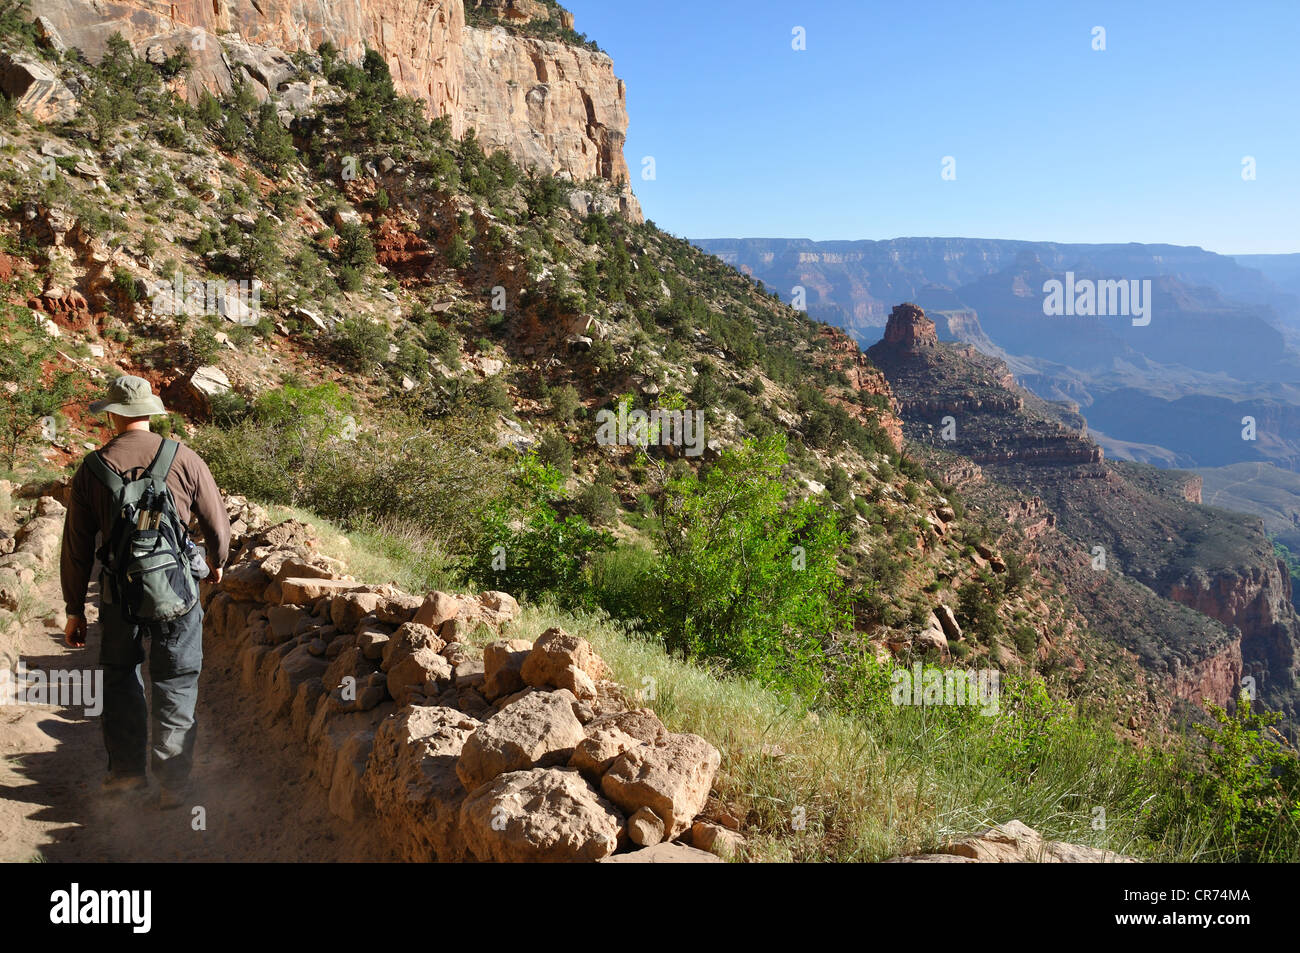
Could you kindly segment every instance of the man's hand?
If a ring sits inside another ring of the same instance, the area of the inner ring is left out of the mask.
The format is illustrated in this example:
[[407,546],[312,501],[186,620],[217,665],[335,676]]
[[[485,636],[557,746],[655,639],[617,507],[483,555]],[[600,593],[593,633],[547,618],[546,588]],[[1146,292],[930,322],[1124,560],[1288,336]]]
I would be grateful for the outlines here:
[[74,648],[84,647],[86,640],[87,625],[85,616],[68,616],[64,631],[66,644]]
[[214,584],[220,584],[223,577],[223,567],[214,567],[209,561],[209,580]]

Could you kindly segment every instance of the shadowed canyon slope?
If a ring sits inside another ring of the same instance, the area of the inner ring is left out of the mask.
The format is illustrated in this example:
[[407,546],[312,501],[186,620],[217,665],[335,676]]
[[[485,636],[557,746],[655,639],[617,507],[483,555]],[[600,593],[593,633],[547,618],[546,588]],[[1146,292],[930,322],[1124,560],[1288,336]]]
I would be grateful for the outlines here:
[[939,464],[954,454],[979,464],[979,478],[964,481],[963,490],[992,508],[999,492],[985,482],[1012,489],[1054,516],[1055,533],[1045,541],[1049,559],[1068,580],[1092,626],[1136,653],[1179,695],[1193,701],[1203,694],[1222,704],[1234,698],[1242,676],[1252,677],[1266,703],[1296,718],[1299,621],[1291,604],[1291,581],[1256,519],[1202,505],[1200,476],[1109,460],[1087,435],[1087,424],[1079,415],[1018,388],[1004,364],[966,345],[938,342],[934,323],[917,306],[906,304],[894,307],[883,338],[867,354],[885,374],[900,404],[906,436]]

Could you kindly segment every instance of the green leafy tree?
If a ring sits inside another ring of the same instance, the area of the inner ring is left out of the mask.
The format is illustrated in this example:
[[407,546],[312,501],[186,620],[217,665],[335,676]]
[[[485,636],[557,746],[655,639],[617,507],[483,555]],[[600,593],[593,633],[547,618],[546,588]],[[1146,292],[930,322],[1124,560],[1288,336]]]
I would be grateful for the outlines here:
[[991,645],[1002,632],[1003,628],[997,611],[1001,600],[1001,585],[986,572],[977,579],[971,580],[959,587],[957,617],[964,630],[986,645]]
[[267,214],[261,214],[251,229],[242,235],[239,244],[239,263],[249,279],[260,280],[265,286],[274,291],[283,268],[282,241],[273,221]]
[[205,88],[200,95],[196,110],[198,118],[207,128],[216,129],[222,122],[224,115],[220,102]]
[[725,452],[702,480],[690,472],[666,485],[658,506],[662,527],[658,586],[663,595],[656,619],[671,649],[724,661],[739,671],[772,684],[793,688],[808,698],[817,692],[822,670],[824,640],[850,622],[836,560],[846,541],[826,511],[811,499],[787,505],[782,469],[787,462],[784,437],[778,435]]
[[1300,843],[1300,764],[1293,749],[1273,727],[1281,716],[1274,713],[1253,711],[1250,697],[1242,692],[1234,714],[1215,704],[1206,705],[1213,723],[1194,725],[1195,732],[1208,742],[1207,769],[1197,782],[1198,804],[1196,810],[1212,819],[1224,829],[1224,839],[1235,846],[1236,860],[1252,862],[1286,858]]
[[332,337],[333,350],[341,364],[346,367],[353,367],[365,373],[369,373],[388,356],[389,337],[385,328],[369,318],[359,315],[349,315],[335,327]]
[[576,389],[570,384],[565,384],[558,388],[551,389],[548,393],[551,411],[558,420],[565,423],[570,423],[581,406],[581,399]]
[[470,572],[482,584],[536,598],[548,596],[565,606],[584,605],[590,592],[588,566],[595,555],[613,549],[614,538],[608,533],[594,528],[579,516],[560,516],[555,504],[563,497],[563,477],[532,452],[521,458],[511,492],[503,495],[487,512],[479,545],[471,561]]
[[462,235],[457,233],[453,238],[448,251],[448,263],[457,270],[463,270],[470,264],[471,258],[470,247]]
[[345,222],[340,228],[337,254],[341,265],[364,272],[376,262],[376,252],[373,242],[364,226],[357,222]]

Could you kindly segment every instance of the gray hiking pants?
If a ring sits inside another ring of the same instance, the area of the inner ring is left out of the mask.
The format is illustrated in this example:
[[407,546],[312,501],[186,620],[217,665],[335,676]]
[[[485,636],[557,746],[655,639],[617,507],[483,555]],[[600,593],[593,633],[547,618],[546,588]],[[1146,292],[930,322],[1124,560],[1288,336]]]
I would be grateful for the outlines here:
[[100,664],[104,674],[103,732],[111,772],[121,775],[144,775],[149,721],[140,666],[145,658],[143,643],[147,637],[151,642],[148,656],[152,689],[152,743],[151,764],[155,778],[165,787],[183,788],[192,767],[196,730],[196,707],[202,659],[202,607],[197,603],[186,615],[167,623],[139,626],[124,621],[116,604],[102,604],[100,616],[101,636]]

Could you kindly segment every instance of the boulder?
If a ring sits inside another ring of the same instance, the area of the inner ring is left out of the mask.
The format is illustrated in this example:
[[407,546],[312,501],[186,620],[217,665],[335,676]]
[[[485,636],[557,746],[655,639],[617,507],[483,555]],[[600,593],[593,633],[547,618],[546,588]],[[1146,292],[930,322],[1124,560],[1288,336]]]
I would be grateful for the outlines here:
[[605,675],[605,666],[586,639],[569,634],[557,626],[546,631],[537,640],[519,672],[525,683],[535,687],[551,687],[567,689],[579,698],[596,698],[595,679]]
[[331,812],[349,822],[354,822],[369,813],[370,802],[362,783],[372,749],[375,733],[368,730],[350,735],[340,747],[329,787],[328,804]]
[[375,673],[377,668],[374,662],[365,658],[359,646],[354,645],[343,649],[335,656],[321,676],[326,690],[332,692],[340,688],[346,678],[353,678],[357,684]]
[[77,99],[52,70],[36,59],[25,55],[0,52],[0,88],[9,97],[16,111],[40,123],[59,123],[70,119],[76,114],[78,106]]
[[738,854],[745,842],[742,835],[723,826],[705,821],[697,821],[692,825],[691,838],[694,847],[715,854],[724,859],[732,859]]
[[572,710],[574,699],[571,693],[562,690],[555,692],[534,692],[503,708],[476,730],[466,743],[457,766],[458,775],[467,790],[472,791],[501,774],[537,767],[548,767],[566,764],[584,737],[584,730]]
[[939,627],[937,620],[931,615],[931,626],[913,638],[913,647],[925,651],[933,650],[938,652],[942,655],[948,654],[949,650],[948,642],[943,632]]
[[252,562],[244,562],[227,569],[224,573],[220,586],[235,600],[259,600],[271,580],[258,563]]
[[362,618],[374,613],[383,598],[382,594],[363,590],[346,592],[333,596],[330,605],[330,619],[340,632],[353,632]]
[[354,580],[307,577],[288,577],[280,580],[281,600],[286,603],[311,604],[324,597],[337,595],[360,588]]
[[297,738],[304,740],[320,699],[326,692],[322,679],[310,679],[299,684],[290,711],[290,723],[292,731]]
[[602,727],[611,726],[639,741],[649,744],[653,744],[668,736],[667,730],[652,710],[644,708],[603,715],[593,720],[587,726],[588,735]]
[[382,648],[382,668],[387,674],[387,690],[399,704],[405,704],[413,692],[424,692],[427,683],[451,682],[453,673],[452,666],[440,653],[445,643],[427,626],[412,622],[400,627]]
[[313,772],[325,790],[329,791],[333,786],[340,758],[346,757],[352,736],[369,731],[373,732],[394,709],[390,701],[372,709],[363,711],[340,711],[332,704],[329,696],[321,695],[307,732],[307,744]]
[[275,605],[268,607],[266,614],[271,632],[277,642],[282,642],[294,636],[298,626],[301,621],[308,617],[298,605]]
[[524,687],[524,683],[521,670],[532,648],[532,643],[525,640],[514,639],[493,641],[484,646],[483,657],[485,677],[483,694],[489,699],[494,699],[517,692]]
[[643,847],[650,847],[662,842],[665,830],[665,826],[663,820],[646,806],[637,810],[628,820],[627,827],[629,838],[633,843]]
[[275,580],[282,581],[289,579],[332,579],[336,573],[329,567],[316,564],[296,555],[286,555],[282,558],[267,557],[262,566]]
[[398,591],[387,594],[384,599],[378,603],[375,609],[375,615],[380,622],[399,626],[411,621],[422,604],[422,600],[417,596]]
[[409,703],[412,693],[427,694],[427,685],[449,682],[452,676],[451,666],[435,652],[427,648],[419,648],[403,656],[387,671],[387,686],[389,694],[401,705]]
[[713,854],[677,843],[660,843],[650,847],[605,858],[601,863],[722,863],[721,859]]
[[382,647],[381,654],[383,668],[386,672],[391,665],[399,661],[401,656],[408,654],[419,648],[427,648],[438,654],[445,648],[445,644],[431,628],[415,622],[408,622],[399,627]]
[[377,627],[366,627],[356,633],[356,644],[362,651],[366,658],[373,660],[381,660],[384,648],[391,639],[391,634]]
[[933,863],[973,862],[980,863],[1137,863],[1139,859],[1103,849],[1074,844],[1046,840],[1038,832],[1017,820],[989,828],[979,833],[947,844],[937,853],[894,858],[886,862]]
[[588,785],[577,771],[551,768],[517,771],[499,775],[494,781],[471,793],[460,809],[461,826],[471,854],[480,861],[509,862],[569,862],[598,861],[615,853],[623,827],[623,817],[611,804]]
[[626,751],[642,743],[612,724],[605,724],[587,728],[585,737],[576,747],[569,764],[589,778],[597,782],[609,768],[617,757]]
[[484,665],[482,659],[466,659],[454,665],[454,684],[457,689],[466,688],[476,688],[482,686],[485,680]]
[[206,413],[211,412],[213,398],[229,393],[232,389],[230,379],[219,367],[209,365],[196,368],[186,380],[186,388]]
[[406,707],[380,724],[362,783],[377,814],[388,822],[386,826],[395,837],[406,860],[452,862],[466,859],[459,823],[460,806],[466,794],[455,770],[464,742],[479,725],[478,720],[448,707]]
[[440,591],[436,591],[429,594],[417,608],[412,621],[435,630],[439,629],[446,621],[456,618],[460,614],[462,607],[460,600],[454,596]]
[[499,591],[485,591],[480,596],[480,603],[482,607],[501,616],[513,618],[519,613],[519,603],[509,594]]
[[281,659],[279,666],[274,669],[271,676],[271,686],[269,700],[273,717],[278,718],[288,713],[299,685],[306,680],[322,677],[328,666],[327,662],[313,654],[308,645],[300,645],[295,647]]
[[933,612],[947,641],[960,641],[964,635],[951,608],[945,604],[940,604]]
[[704,739],[692,734],[671,734],[654,743],[636,746],[619,755],[601,779],[601,789],[609,799],[630,814],[643,807],[649,808],[666,822],[665,839],[672,840],[688,829],[706,801],[720,762],[720,753]]

